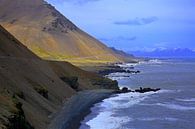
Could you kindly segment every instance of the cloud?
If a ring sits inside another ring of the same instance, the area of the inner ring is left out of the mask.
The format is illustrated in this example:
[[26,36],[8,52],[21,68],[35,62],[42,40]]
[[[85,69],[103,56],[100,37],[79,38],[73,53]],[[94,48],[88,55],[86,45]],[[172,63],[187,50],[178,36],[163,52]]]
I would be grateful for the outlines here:
[[148,17],[146,18],[137,18],[124,21],[118,21],[114,22],[114,24],[119,25],[123,25],[136,26],[150,24],[158,20],[158,18],[156,17]]

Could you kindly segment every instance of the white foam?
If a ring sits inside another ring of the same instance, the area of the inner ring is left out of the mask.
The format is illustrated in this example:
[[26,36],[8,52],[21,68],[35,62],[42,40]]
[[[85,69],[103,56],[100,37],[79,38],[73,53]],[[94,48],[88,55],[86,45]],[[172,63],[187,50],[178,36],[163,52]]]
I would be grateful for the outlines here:
[[124,129],[126,128],[121,126],[131,121],[133,121],[133,119],[127,116],[120,117],[118,116],[114,116],[115,111],[118,110],[123,110],[124,108],[128,108],[134,105],[139,103],[145,99],[150,95],[155,94],[155,92],[150,92],[146,93],[133,93],[119,94],[110,98],[103,100],[104,101],[100,103],[95,106],[99,106],[99,109],[101,109],[99,113],[96,117],[92,119],[85,123],[92,129]]
[[186,102],[195,102],[195,98],[192,98],[188,99],[177,99],[175,100]]
[[113,116],[112,112],[107,111],[103,111],[105,112],[101,112],[100,115],[99,113],[97,117],[87,122],[86,124],[90,126],[91,129],[120,129],[118,128],[122,129],[121,126],[121,125],[126,123],[132,120],[128,117],[113,117],[112,114]]
[[148,61],[142,61],[138,63],[140,64],[163,64],[164,62],[158,59],[152,59]]
[[117,64],[117,66],[119,66],[123,68],[133,67],[139,64],[137,63],[125,63],[123,64]]
[[177,121],[180,119],[168,117],[163,118],[161,117],[149,117],[147,118],[138,118],[135,120],[144,121],[157,121],[155,120],[162,121]]
[[158,93],[172,93],[181,92],[181,90],[162,90],[158,91]]
[[152,59],[154,60],[149,60],[150,63],[161,64],[162,62],[163,61],[156,59]]
[[173,104],[167,103],[166,104],[162,103],[157,103],[156,105],[165,107],[169,109],[180,110],[182,111],[195,110],[195,107],[193,107],[187,106],[189,107],[180,105],[177,104]]
[[[139,103],[148,97],[148,95],[156,94],[154,93],[156,92],[141,93],[132,92],[128,93],[120,94],[117,96],[113,97],[103,100],[104,103],[102,103],[102,104],[103,108],[105,106],[103,105],[105,103],[110,104],[111,107],[112,105],[112,108],[119,109],[127,108],[131,106]],[[124,103],[123,102],[123,101],[129,101]]]
[[130,73],[123,73],[115,72],[117,73],[112,73],[108,75],[104,76],[107,77],[113,80],[119,80],[123,79],[128,78],[130,77]]
[[126,76],[132,75],[130,73],[120,72],[122,73],[118,72],[115,72],[117,73],[112,73],[108,75],[105,76],[108,77],[120,77],[123,76],[121,77]]
[[176,110],[184,111],[195,110],[195,107],[185,106],[180,105],[178,104],[166,103],[162,103],[148,104],[144,103],[146,104],[140,104],[138,105],[151,106],[161,106],[169,109]]
[[109,79],[114,80],[121,80],[129,78],[130,77],[108,77]]

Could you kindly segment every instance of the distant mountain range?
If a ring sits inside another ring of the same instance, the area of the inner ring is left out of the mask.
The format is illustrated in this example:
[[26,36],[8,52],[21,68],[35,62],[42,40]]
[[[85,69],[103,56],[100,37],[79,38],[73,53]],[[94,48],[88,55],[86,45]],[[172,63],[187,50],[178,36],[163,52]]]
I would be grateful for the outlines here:
[[183,57],[188,58],[192,58],[194,57],[195,59],[195,51],[191,50],[193,49],[185,48],[177,48],[173,49],[156,49],[152,51],[148,52],[144,51],[129,51],[128,53],[134,54],[135,56],[144,57],[155,57],[159,58],[157,57],[162,58],[181,58]]

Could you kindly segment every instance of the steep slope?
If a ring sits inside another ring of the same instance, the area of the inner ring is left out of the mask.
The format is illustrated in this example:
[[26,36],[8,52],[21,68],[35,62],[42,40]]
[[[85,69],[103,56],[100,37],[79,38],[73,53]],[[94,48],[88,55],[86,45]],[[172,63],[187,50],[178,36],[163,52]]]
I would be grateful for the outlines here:
[[67,60],[74,63],[75,62],[79,63],[80,62],[97,62],[102,63],[109,62],[113,62],[124,61],[125,56],[121,55],[120,56],[99,41],[89,35],[81,30],[70,21],[57,11],[54,7],[42,0],[0,0],[0,23],[10,32],[26,46],[36,54],[41,57],[45,59],[56,60]]
[[[18,98],[23,104],[22,109],[23,109],[28,120],[32,122],[31,124],[39,128],[44,127],[48,121],[47,116],[59,108],[59,105],[61,105],[64,99],[69,97],[75,93],[75,91],[62,81],[59,78],[52,70],[47,63],[43,61],[36,56],[28,50],[4,29],[0,27],[0,88],[1,98],[7,98],[11,101],[16,93],[19,97]],[[4,115],[6,116],[9,109],[3,109],[6,111],[1,111],[1,117],[1,121],[6,122]],[[48,92],[48,97],[44,97],[39,93],[38,89],[43,90],[45,89],[46,92]],[[55,90],[52,89],[55,87]],[[2,109],[2,104],[1,107]],[[16,107],[11,107],[14,108]]]
[[[135,62],[134,63],[138,62],[138,60],[134,55],[126,53],[124,51],[116,49],[116,48],[113,47],[109,48],[113,50],[111,51],[114,51],[115,54],[124,61],[127,62],[133,62],[131,63]],[[124,57],[125,57],[125,58],[124,59]]]
[[108,86],[107,88],[117,88],[117,83],[110,80],[103,78],[95,74],[84,71],[66,62],[59,62],[45,61],[39,58],[29,50],[16,39],[0,26],[0,128],[7,126],[13,129],[16,122],[19,129],[20,128],[27,127],[31,129],[31,126],[37,129],[45,129],[50,122],[52,118],[52,114],[59,110],[63,103],[65,101],[73,95],[75,95],[77,90],[87,89],[104,88],[104,85],[96,85],[96,81],[101,81]]

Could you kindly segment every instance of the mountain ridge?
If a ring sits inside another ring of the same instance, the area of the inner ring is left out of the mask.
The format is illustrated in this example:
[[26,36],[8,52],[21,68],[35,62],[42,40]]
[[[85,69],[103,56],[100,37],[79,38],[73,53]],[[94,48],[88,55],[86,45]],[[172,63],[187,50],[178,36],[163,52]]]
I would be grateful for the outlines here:
[[121,62],[126,61],[124,55],[119,55],[113,51],[105,45],[96,39],[80,29],[58,11],[53,6],[42,0],[27,0],[29,1],[23,0],[0,0],[0,23],[4,27],[18,39],[26,46],[41,58],[49,60],[59,60],[63,61],[64,60],[72,62],[98,62],[102,63],[115,62]]
[[153,57],[166,58],[166,57],[169,58],[167,57],[180,58],[184,57],[188,58],[192,58],[195,57],[195,51],[191,50],[193,49],[185,48],[174,48],[170,49],[156,49],[152,51],[146,52],[148,51],[132,51],[128,53],[132,53],[136,55],[137,56]]

